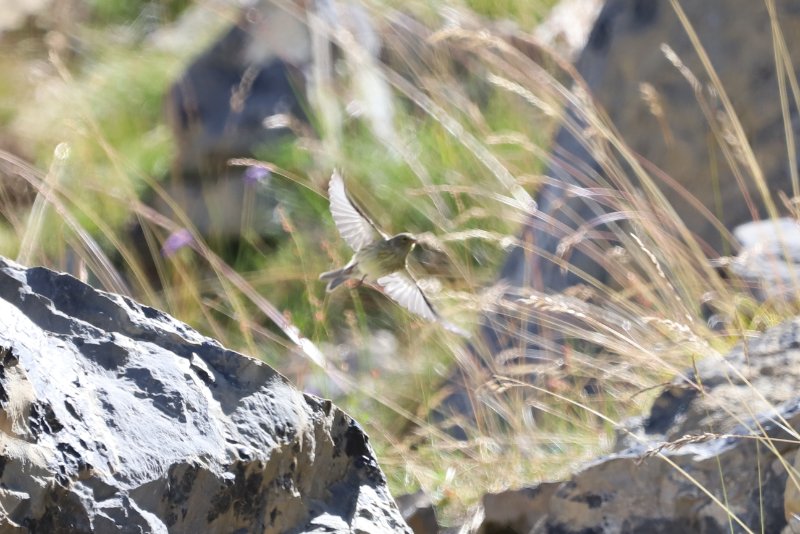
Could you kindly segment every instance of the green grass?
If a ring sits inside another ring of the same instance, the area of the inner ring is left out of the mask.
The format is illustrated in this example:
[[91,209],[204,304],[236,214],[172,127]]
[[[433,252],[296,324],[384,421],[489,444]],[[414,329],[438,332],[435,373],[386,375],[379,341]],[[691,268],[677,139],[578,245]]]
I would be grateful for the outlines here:
[[[491,32],[438,33],[428,44],[430,58],[397,53],[408,62],[384,73],[394,86],[399,148],[388,149],[361,120],[346,120],[337,152],[325,152],[331,145],[307,136],[257,154],[273,170],[268,191],[277,204],[274,228],[267,237],[246,231],[235,245],[187,248],[166,260],[157,251],[169,233],[190,224],[178,217],[167,222],[156,220],[134,200],[166,180],[175,149],[161,110],[168,84],[213,35],[204,36],[192,50],[157,49],[145,39],[124,40],[119,28],[140,16],[129,4],[97,1],[88,23],[73,29],[80,53],[48,62],[46,50],[24,41],[26,53],[1,57],[6,77],[0,84],[0,116],[4,134],[16,140],[31,164],[23,173],[42,191],[53,188],[40,223],[17,216],[18,224],[0,225],[0,253],[14,257],[28,243],[27,261],[65,269],[75,257],[86,264],[93,283],[114,290],[113,277],[103,270],[102,254],[119,259],[133,297],[167,311],[232,348],[263,358],[303,388],[332,398],[367,428],[394,493],[423,489],[432,496],[445,523],[456,524],[484,493],[563,476],[580,463],[609,450],[617,423],[646,410],[660,385],[692,366],[693,359],[724,352],[747,333],[774,325],[796,311],[793,306],[757,304],[717,277],[677,220],[658,226],[646,223],[661,200],[652,190],[620,200],[616,209],[644,214],[631,228],[618,227],[617,239],[628,263],[606,257],[608,268],[624,286],[591,285],[592,301],[520,291],[521,301],[506,301],[494,287],[498,270],[528,213],[520,200],[536,192],[556,123],[552,117],[565,103],[569,83],[555,60],[546,72],[516,51],[490,46]],[[352,195],[388,231],[428,232],[438,240],[442,252],[421,259],[445,289],[434,301],[448,318],[471,330],[481,310],[498,308],[513,321],[540,320],[571,339],[554,353],[566,364],[546,366],[532,382],[528,371],[502,362],[503,355],[475,353],[493,366],[494,377],[467,359],[463,340],[408,314],[370,289],[342,289],[327,296],[317,274],[346,262],[351,253],[338,235],[329,214],[325,192],[332,165],[344,168]],[[441,386],[453,375],[463,378],[476,404],[475,420],[465,422],[467,441],[452,439],[432,417],[446,395]],[[127,223],[138,217],[151,229],[160,284],[141,274],[142,267],[128,255]],[[516,19],[523,28],[532,26],[552,2],[472,2],[468,6],[488,17]],[[324,351],[329,363],[324,369],[300,352],[268,316],[270,305]],[[587,104],[581,111],[607,145],[622,147],[606,155],[615,162],[633,159],[604,118]],[[727,330],[709,330],[698,303],[714,290],[716,311],[730,319]],[[613,175],[619,184],[654,183],[644,169],[634,167],[632,176]],[[164,7],[158,25],[169,25],[186,2],[153,3]],[[439,28],[437,14],[422,2],[409,6],[434,28]],[[24,81],[43,61],[47,66],[35,87]],[[58,246],[44,247],[35,235],[61,235]],[[588,396],[583,387],[591,381],[601,390]],[[400,48],[402,40],[389,38],[387,46]],[[389,7],[371,6],[379,17]],[[461,60],[457,70],[448,59]]]
[[488,0],[466,0],[465,5],[477,13],[490,19],[507,20],[511,20],[515,22],[522,28],[528,30],[533,29],[542,19],[550,8],[557,3],[555,0],[542,0],[529,2],[512,0],[500,0],[496,1]]

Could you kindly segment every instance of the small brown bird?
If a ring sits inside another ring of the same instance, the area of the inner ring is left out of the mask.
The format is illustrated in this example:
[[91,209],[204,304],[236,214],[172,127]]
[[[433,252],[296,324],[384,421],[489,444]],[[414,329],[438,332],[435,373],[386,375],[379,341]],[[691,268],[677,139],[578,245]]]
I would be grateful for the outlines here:
[[321,274],[319,279],[328,281],[327,291],[331,291],[349,279],[358,279],[376,283],[389,297],[410,311],[430,321],[440,321],[440,317],[407,269],[407,257],[417,243],[417,239],[411,233],[402,233],[390,236],[378,228],[348,197],[341,174],[334,170],[329,185],[329,196],[331,213],[338,230],[342,237],[354,251],[353,257],[343,268]]

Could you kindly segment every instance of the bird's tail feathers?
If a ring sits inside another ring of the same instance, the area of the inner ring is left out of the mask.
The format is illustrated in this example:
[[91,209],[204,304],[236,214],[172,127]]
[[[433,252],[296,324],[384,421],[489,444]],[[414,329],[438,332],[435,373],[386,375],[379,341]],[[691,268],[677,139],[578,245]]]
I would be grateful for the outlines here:
[[336,270],[322,273],[318,278],[323,281],[327,280],[328,284],[326,288],[326,292],[331,292],[343,283],[350,279],[355,268],[355,264]]

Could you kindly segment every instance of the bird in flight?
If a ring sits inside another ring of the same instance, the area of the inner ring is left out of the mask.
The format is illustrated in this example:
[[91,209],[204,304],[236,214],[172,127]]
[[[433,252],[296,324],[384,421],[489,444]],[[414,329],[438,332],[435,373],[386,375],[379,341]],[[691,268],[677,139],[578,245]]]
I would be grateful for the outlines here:
[[379,286],[387,296],[405,308],[427,320],[442,323],[446,328],[462,335],[467,335],[464,331],[449,323],[443,321],[408,270],[407,265],[407,257],[417,243],[416,237],[409,233],[401,233],[391,236],[383,231],[353,203],[347,194],[343,180],[338,171],[334,171],[329,184],[329,197],[331,213],[337,228],[342,237],[354,251],[352,258],[343,268],[321,274],[320,279],[328,282],[327,291],[331,291],[349,279],[373,282]]

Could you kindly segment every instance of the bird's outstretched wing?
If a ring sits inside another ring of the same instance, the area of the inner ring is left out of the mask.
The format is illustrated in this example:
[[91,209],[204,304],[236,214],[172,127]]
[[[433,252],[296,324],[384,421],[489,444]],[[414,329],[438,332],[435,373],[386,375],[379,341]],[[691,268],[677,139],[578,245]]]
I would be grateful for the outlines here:
[[446,329],[467,339],[471,337],[468,332],[444,319],[439,315],[414,279],[405,271],[399,271],[378,279],[377,284],[383,289],[384,293],[403,307],[429,321],[436,322]]
[[355,252],[382,237],[386,240],[389,236],[380,230],[348,197],[343,180],[339,172],[335,170],[332,175],[329,186],[329,197],[331,213],[337,228],[341,236]]
[[377,284],[382,288],[386,295],[413,313],[418,315],[429,321],[439,321],[439,316],[434,309],[414,279],[404,271],[398,271],[389,275],[382,277],[377,280]]

